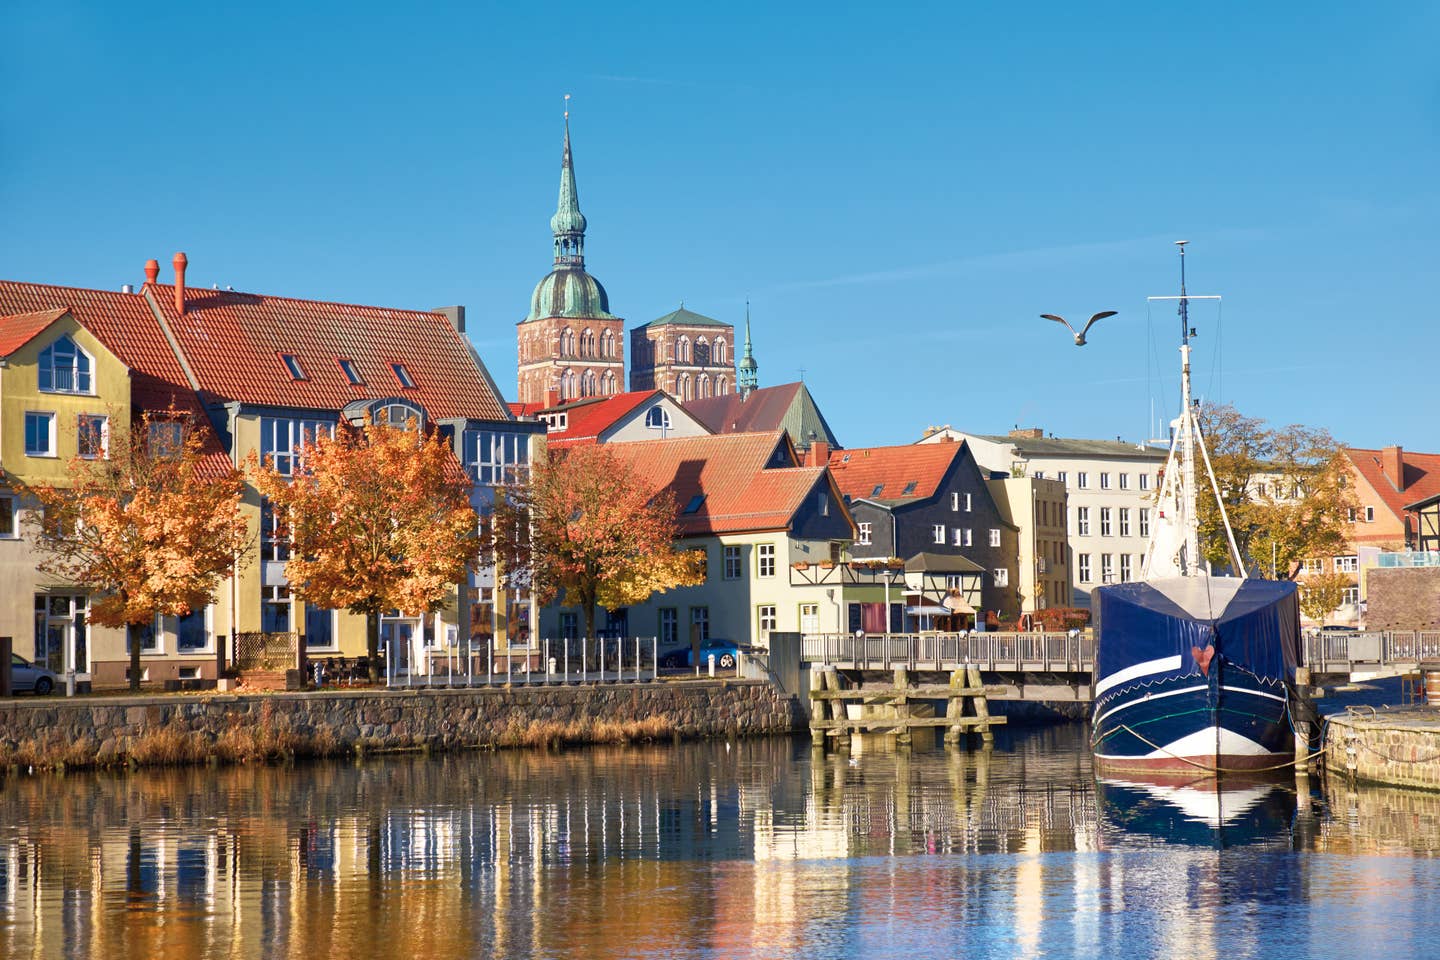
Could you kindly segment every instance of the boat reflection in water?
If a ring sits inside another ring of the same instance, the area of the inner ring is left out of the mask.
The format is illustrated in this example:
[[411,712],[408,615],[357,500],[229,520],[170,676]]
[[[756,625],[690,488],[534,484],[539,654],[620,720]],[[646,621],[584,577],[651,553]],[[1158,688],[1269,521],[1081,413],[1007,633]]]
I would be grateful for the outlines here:
[[1293,778],[1216,776],[1210,773],[1130,774],[1123,778],[1108,775],[1097,779],[1097,801],[1102,845],[1108,837],[1112,847],[1123,833],[1125,845],[1133,845],[1137,839],[1149,837],[1161,843],[1222,848],[1255,845],[1291,847],[1297,800]]

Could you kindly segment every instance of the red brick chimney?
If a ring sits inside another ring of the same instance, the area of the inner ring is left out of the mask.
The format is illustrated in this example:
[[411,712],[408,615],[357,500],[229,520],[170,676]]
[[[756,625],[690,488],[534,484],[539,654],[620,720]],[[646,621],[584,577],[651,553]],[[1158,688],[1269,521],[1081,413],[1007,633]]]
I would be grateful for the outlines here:
[[146,261],[144,269],[147,282],[152,284],[157,282],[160,270],[158,260],[152,258]]
[[808,450],[805,462],[807,466],[828,466],[830,451],[828,441],[812,440]]
[[185,274],[188,260],[184,252],[177,252],[174,256],[172,261],[176,276],[174,290],[176,314],[184,316]]
[[1036,440],[1044,438],[1044,432],[1043,428],[1017,428],[1009,431],[1009,437],[1015,439],[1029,439]]
[[1381,464],[1383,473],[1398,493],[1405,490],[1403,449],[1400,445],[1392,445],[1381,449]]
[[560,392],[558,388],[552,387],[546,391],[546,409],[552,409],[560,405]]

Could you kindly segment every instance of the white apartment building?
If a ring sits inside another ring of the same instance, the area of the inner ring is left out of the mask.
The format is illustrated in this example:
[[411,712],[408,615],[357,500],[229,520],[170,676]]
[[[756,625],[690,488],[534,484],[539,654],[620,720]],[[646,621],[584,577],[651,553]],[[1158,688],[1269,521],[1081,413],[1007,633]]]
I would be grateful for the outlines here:
[[1153,502],[1168,451],[1156,447],[1120,441],[1056,438],[1037,428],[1012,430],[1007,436],[972,434],[946,427],[928,429],[921,443],[961,440],[969,443],[979,466],[999,476],[1055,480],[1064,484],[1067,504],[1066,530],[1070,554],[1068,566],[1073,606],[1090,608],[1090,591],[1097,585],[1139,579],[1150,528]]

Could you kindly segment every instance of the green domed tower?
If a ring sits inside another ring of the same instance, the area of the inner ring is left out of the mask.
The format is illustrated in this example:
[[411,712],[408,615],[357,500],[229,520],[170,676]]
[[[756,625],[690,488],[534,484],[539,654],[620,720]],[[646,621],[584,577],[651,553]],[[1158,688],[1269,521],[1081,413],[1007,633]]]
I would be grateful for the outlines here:
[[550,223],[554,240],[553,270],[535,286],[527,316],[518,323],[518,400],[523,403],[553,404],[583,397],[613,395],[623,389],[624,373],[623,319],[610,313],[608,296],[601,283],[585,271],[584,245],[587,222],[580,210],[573,165],[567,110],[558,204]]

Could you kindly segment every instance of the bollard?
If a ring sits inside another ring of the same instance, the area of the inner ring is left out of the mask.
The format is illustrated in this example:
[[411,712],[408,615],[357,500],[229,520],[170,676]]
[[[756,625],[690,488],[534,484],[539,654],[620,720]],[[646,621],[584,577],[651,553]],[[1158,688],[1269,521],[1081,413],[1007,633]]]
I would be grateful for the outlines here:
[[546,680],[547,684],[551,683],[556,672],[556,658],[552,657],[549,657],[547,663],[548,663],[547,676]]
[[708,673],[710,678],[715,678],[715,673],[716,659],[713,653],[707,656],[708,664]]

